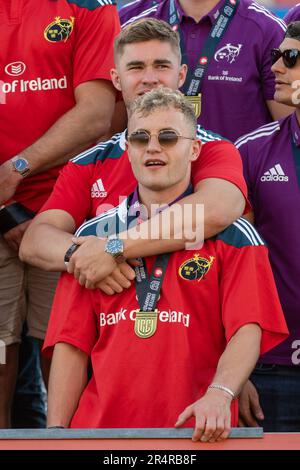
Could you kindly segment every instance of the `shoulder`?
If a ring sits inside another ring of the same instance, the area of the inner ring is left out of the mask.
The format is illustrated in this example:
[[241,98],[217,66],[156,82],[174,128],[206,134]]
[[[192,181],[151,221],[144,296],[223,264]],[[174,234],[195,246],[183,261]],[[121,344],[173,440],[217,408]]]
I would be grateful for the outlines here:
[[209,142],[222,141],[227,141],[223,137],[209,130],[204,129],[201,125],[198,125],[197,128],[197,137],[200,141],[201,139],[202,144],[205,144]]
[[132,2],[131,2],[124,6],[119,12],[120,21],[123,28],[129,24],[145,17],[151,16],[155,16],[155,14],[159,8],[160,0],[137,0]]
[[247,22],[249,20],[261,30],[265,35],[267,31],[278,31],[285,32],[286,28],[285,22],[279,18],[261,4],[251,0],[243,0],[240,4],[239,12],[239,16],[244,18]]
[[265,245],[263,240],[255,228],[246,220],[242,218],[238,218],[235,222],[214,238],[215,240],[219,240],[223,242],[227,245],[232,246],[236,248],[241,248],[249,246],[261,246]]
[[240,152],[244,150],[246,146],[247,147],[253,147],[261,149],[264,144],[272,142],[273,140],[278,134],[281,129],[283,124],[282,124],[284,120],[280,121],[275,121],[265,125],[239,138],[235,143],[236,147],[238,148]]
[[95,10],[102,7],[112,5],[116,5],[116,0],[66,0],[68,4],[77,6],[77,7],[89,10]]
[[292,22],[295,21],[299,21],[300,19],[300,3],[299,3],[294,6],[294,7],[290,9],[286,15],[285,14],[284,20],[287,25]]
[[116,134],[110,139],[108,141],[102,142],[87,150],[81,153],[75,157],[70,160],[74,164],[83,166],[92,164],[96,164],[98,161],[103,162],[107,159],[117,159],[121,158],[125,151],[125,132]]

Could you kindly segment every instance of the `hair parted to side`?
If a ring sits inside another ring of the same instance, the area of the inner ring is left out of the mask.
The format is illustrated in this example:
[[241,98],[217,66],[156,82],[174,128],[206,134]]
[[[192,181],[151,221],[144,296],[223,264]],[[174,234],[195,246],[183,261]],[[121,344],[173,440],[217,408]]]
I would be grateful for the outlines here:
[[[144,117],[146,117],[158,109],[165,108],[173,110],[177,110],[183,114],[188,122],[191,126],[194,134],[196,137],[197,125],[197,119],[192,105],[180,91],[174,91],[165,87],[158,87],[137,98],[131,105],[129,111],[129,119],[133,114],[137,113]],[[170,112],[170,124],[172,121],[172,115]]]
[[287,26],[286,34],[285,32],[285,38],[289,38],[298,40],[299,42],[300,40],[300,21],[296,21],[291,23]]
[[158,40],[164,42],[169,43],[173,50],[179,57],[181,63],[181,58],[180,39],[178,33],[172,29],[170,25],[164,21],[152,18],[146,18],[130,24],[123,29],[116,38],[114,44],[114,48],[115,60],[122,55],[126,45],[153,40]]

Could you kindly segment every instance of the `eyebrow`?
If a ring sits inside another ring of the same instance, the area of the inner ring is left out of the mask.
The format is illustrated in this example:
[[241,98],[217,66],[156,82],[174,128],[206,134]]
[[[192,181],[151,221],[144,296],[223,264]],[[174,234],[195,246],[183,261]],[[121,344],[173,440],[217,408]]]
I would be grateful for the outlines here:
[[[153,61],[154,65],[159,65],[170,64],[171,66],[172,62],[170,60],[166,59],[157,59]],[[134,60],[136,61],[131,61],[126,64],[127,67],[134,66],[138,66],[145,65],[145,63],[146,62],[142,61]]]

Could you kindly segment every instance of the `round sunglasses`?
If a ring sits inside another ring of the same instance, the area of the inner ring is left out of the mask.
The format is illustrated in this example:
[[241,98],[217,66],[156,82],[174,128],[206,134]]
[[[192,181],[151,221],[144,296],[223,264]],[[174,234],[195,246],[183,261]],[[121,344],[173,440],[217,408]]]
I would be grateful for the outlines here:
[[283,62],[286,67],[290,68],[294,67],[300,54],[300,51],[297,49],[287,49],[283,51],[275,48],[271,50],[271,57],[272,65],[275,63],[282,57]]
[[161,130],[156,134],[151,134],[145,130],[136,131],[127,136],[127,140],[133,147],[140,148],[144,148],[148,146],[150,142],[152,136],[156,137],[161,147],[165,148],[169,148],[176,145],[179,139],[196,140],[192,137],[187,137],[179,135],[175,130],[165,129],[166,130]]

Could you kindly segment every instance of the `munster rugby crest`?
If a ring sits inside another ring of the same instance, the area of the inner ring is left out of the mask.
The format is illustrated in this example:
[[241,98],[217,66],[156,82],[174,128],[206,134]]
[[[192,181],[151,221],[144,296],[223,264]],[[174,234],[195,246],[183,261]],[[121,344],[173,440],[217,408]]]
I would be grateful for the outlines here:
[[45,28],[44,35],[45,39],[50,42],[59,42],[63,41],[66,42],[70,36],[73,30],[75,19],[74,17],[70,17],[70,19],[63,19],[59,17],[55,17],[55,21],[54,21]]
[[197,280],[199,282],[207,273],[210,269],[214,261],[214,257],[210,255],[209,259],[201,257],[196,253],[193,258],[189,259],[182,264],[179,269],[179,273],[180,277],[186,280],[193,281]]

